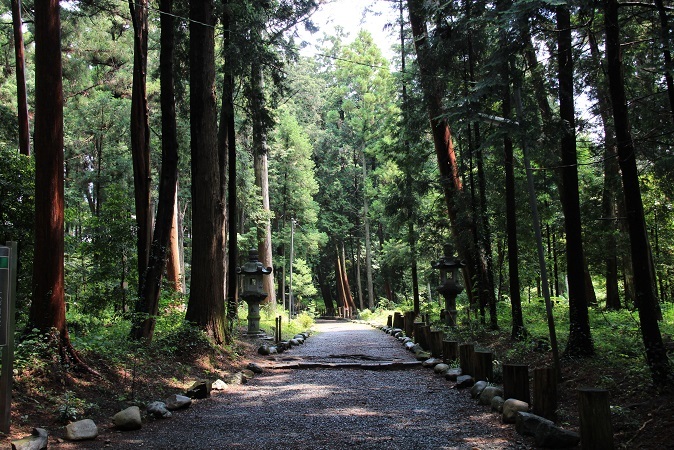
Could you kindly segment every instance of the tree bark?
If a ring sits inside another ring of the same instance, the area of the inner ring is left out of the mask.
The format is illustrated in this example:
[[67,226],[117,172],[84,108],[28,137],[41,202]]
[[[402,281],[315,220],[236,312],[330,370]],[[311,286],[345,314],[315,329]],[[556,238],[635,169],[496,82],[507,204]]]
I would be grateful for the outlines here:
[[133,165],[135,205],[137,228],[137,265],[139,277],[138,297],[143,298],[142,288],[148,263],[152,236],[152,218],[150,202],[151,181],[149,115],[146,90],[146,82],[148,39],[148,20],[147,16],[148,0],[129,0],[129,6],[133,24],[134,38],[134,54],[130,124],[131,136],[131,148]]
[[184,293],[184,288],[182,278],[182,268],[181,259],[182,253],[180,250],[180,246],[181,242],[179,232],[179,226],[178,191],[178,187],[176,184],[176,191],[174,201],[174,208],[172,218],[171,230],[170,232],[167,258],[166,271],[167,280],[171,283],[171,288],[178,293]]
[[[270,214],[268,172],[267,117],[264,94],[264,85],[262,68],[258,61],[254,61],[251,65],[251,93],[250,98],[253,127],[253,147],[255,183],[261,190],[262,202],[262,207],[265,214]],[[271,233],[271,223],[270,218],[266,216],[263,226],[258,225],[258,249],[259,259],[265,267],[273,267]],[[274,278],[273,273],[263,278],[264,292],[269,293],[266,302],[276,305],[276,296]]]
[[595,354],[589,325],[588,304],[585,286],[585,260],[583,250],[577,163],[575,120],[575,111],[573,93],[573,64],[570,11],[567,6],[558,6],[556,10],[558,41],[558,67],[560,114],[563,125],[561,141],[562,181],[561,185],[562,189],[561,193],[566,239],[566,253],[569,290],[569,303],[570,331],[565,353],[574,356],[587,356]]
[[407,3],[421,77],[421,83],[429,116],[434,145],[440,173],[444,196],[452,228],[452,232],[460,257],[465,260],[467,264],[464,268],[464,279],[471,304],[475,303],[473,287],[472,273],[477,271],[478,282],[481,286],[488,283],[488,274],[476,264],[477,255],[471,241],[469,226],[464,225],[469,222],[462,217],[465,212],[462,207],[460,197],[463,191],[463,187],[454,149],[450,127],[445,117],[442,102],[444,88],[437,76],[437,71],[433,69],[433,56],[427,40],[428,32],[425,19],[423,2],[419,0],[408,0]]
[[172,0],[160,0],[160,17],[161,37],[160,70],[162,125],[162,160],[157,213],[148,264],[140,288],[141,296],[138,301],[136,309],[137,317],[131,332],[134,339],[144,339],[148,342],[152,341],[158,311],[162,280],[167,258],[167,250],[175,217],[178,173],[178,147],[173,74],[174,42],[174,17],[172,13]]
[[185,319],[202,328],[218,343],[225,342],[224,305],[225,296],[224,245],[225,206],[223,173],[225,163],[218,153],[217,138],[217,122],[215,93],[214,16],[214,5],[212,0],[190,0],[190,111],[192,189],[193,235],[192,263],[190,297]]
[[27,98],[25,70],[25,60],[21,13],[21,0],[11,0],[13,28],[17,91],[18,119],[19,135],[19,150],[21,154],[30,155],[30,133]]
[[671,370],[667,353],[663,343],[657,320],[656,298],[653,283],[653,269],[650,263],[649,247],[643,205],[641,197],[634,144],[632,140],[625,90],[620,45],[620,27],[618,17],[618,0],[603,0],[606,37],[606,53],[609,85],[617,143],[630,239],[630,247],[633,264],[635,291],[635,301],[639,311],[640,326],[648,364],[650,368],[653,380],[656,385],[671,382]]
[[62,344],[69,342],[65,313],[64,284],[64,182],[63,171],[64,165],[63,142],[63,102],[61,69],[60,10],[58,0],[38,0],[35,4],[35,72],[36,76],[35,99],[35,238],[33,273],[33,295],[29,317],[30,327],[35,327],[45,334],[53,328],[58,332]]
[[[370,224],[369,217],[369,206],[366,191],[367,166],[365,153],[362,150],[363,165],[362,169],[363,173],[363,211],[365,243],[366,261],[366,276],[368,300],[368,307],[370,310],[374,310],[375,301],[374,296],[372,264]],[[361,309],[365,308],[361,301]]]

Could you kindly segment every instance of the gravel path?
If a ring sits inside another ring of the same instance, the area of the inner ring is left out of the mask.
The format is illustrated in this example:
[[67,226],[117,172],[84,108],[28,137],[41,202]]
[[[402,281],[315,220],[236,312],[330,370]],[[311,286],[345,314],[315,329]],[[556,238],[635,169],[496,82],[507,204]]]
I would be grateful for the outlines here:
[[[189,409],[175,413],[172,419],[150,422],[137,432],[107,433],[90,442],[56,444],[53,448],[186,449],[448,449],[524,449],[529,448],[515,432],[513,426],[501,425],[498,416],[469,398],[468,392],[451,389],[451,384],[427,368],[412,367],[398,370],[369,370],[334,368],[324,369],[269,369],[245,385],[233,387],[208,399],[199,401]],[[298,361],[312,361],[329,363],[390,361],[401,362],[415,360],[393,337],[365,325],[347,322],[324,321],[316,324],[316,332],[303,345],[276,357],[268,365],[280,365]]]

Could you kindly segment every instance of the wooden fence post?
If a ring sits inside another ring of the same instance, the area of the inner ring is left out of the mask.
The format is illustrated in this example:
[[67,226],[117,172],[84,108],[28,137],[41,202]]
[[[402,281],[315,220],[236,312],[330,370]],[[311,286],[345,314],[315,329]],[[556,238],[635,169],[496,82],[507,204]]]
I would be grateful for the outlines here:
[[387,327],[391,328],[393,325],[393,317],[392,315],[388,315],[387,320]]
[[556,421],[557,397],[557,379],[555,371],[553,367],[542,367],[534,369],[533,378],[533,413],[553,421]]
[[458,359],[458,341],[452,341],[444,340],[443,343],[443,363],[449,364],[454,361]]
[[430,348],[432,357],[436,358],[440,358],[442,356],[443,348],[443,339],[444,335],[443,331],[430,331]]
[[393,318],[393,327],[396,328],[403,329],[404,327],[404,322],[403,318],[402,313],[398,312],[395,312]]
[[578,403],[580,423],[580,427],[581,445],[582,449],[603,450],[611,450],[615,448],[611,420],[608,391],[603,389],[587,388],[578,389]]
[[466,375],[467,374],[473,375],[474,371],[474,343],[464,343],[459,345],[459,358],[461,370],[462,374]]
[[530,395],[528,369],[528,365],[520,364],[503,364],[503,379],[504,399],[513,398],[531,404]]
[[413,336],[414,330],[414,325],[415,315],[414,311],[409,311],[404,313],[404,328],[406,336],[411,338]]
[[428,349],[428,343],[425,335],[423,330],[426,325],[422,322],[414,322],[414,339],[415,343],[419,344],[423,349]]
[[476,382],[481,380],[488,381],[493,381],[494,377],[493,372],[493,356],[492,352],[488,351],[475,351],[474,356],[474,372],[473,377]]

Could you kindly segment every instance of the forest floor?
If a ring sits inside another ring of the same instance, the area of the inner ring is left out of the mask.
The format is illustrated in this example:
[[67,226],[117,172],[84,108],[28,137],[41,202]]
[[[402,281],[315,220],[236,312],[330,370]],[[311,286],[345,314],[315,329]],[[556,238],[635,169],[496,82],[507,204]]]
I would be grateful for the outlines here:
[[[98,440],[100,447],[118,447],[119,442],[111,427],[110,416],[131,404],[143,405],[149,401],[160,400],[171,394],[184,392],[194,380],[202,378],[222,378],[243,368],[250,362],[267,365],[270,357],[261,357],[256,352],[259,342],[241,339],[225,350],[215,351],[211,346],[197,345],[169,357],[148,352],[131,356],[125,361],[112,363],[110,359],[92,354],[85,354],[87,363],[102,376],[96,377],[84,372],[66,370],[57,362],[17,374],[14,380],[11,433],[0,441],[1,448],[9,448],[11,440],[29,435],[33,427],[46,428],[50,434],[50,447],[65,448],[63,426],[68,420],[90,418],[100,425],[101,435]],[[646,371],[636,374],[615,364],[606,364],[603,357],[563,360],[563,381],[559,387],[558,424],[567,429],[578,430],[576,389],[582,387],[604,387],[609,389],[613,425],[617,447],[628,449],[674,449],[671,431],[674,426],[674,395],[671,391],[661,392],[654,388]],[[506,332],[485,332],[474,337],[480,348],[489,348],[497,355],[505,355],[513,344]],[[530,442],[506,430],[497,439],[509,439],[509,445],[491,446],[488,440],[475,436],[473,448],[527,448]],[[530,370],[550,363],[550,352],[540,352],[533,348],[525,348],[517,355],[530,365]],[[486,411],[484,418],[471,413],[469,417],[482,423],[489,422],[491,427],[502,427],[497,416]],[[300,357],[312,348],[311,337],[305,346],[284,353],[283,357]],[[167,421],[153,422],[152,428],[166,428],[176,435],[174,418]],[[242,401],[251,400],[244,392],[253,385],[236,387],[235,393]],[[427,371],[433,382],[450,388],[451,384]],[[413,448],[437,448],[430,440],[427,447],[419,440]],[[304,421],[307,416],[301,411],[295,411],[298,417],[289,421]],[[426,383],[420,388],[435,395],[435,390]],[[192,406],[195,411],[209,407],[205,404]],[[365,389],[359,394],[366,396],[372,393]],[[398,409],[392,405],[386,405],[390,412]],[[390,337],[380,332],[384,338],[399,344]],[[403,397],[410,391],[397,391]],[[211,448],[204,443],[203,447],[196,446],[188,448]],[[279,399],[288,399],[291,392]],[[351,405],[360,410],[363,405]],[[314,442],[321,437],[315,434]],[[285,380],[278,387],[288,384]]]

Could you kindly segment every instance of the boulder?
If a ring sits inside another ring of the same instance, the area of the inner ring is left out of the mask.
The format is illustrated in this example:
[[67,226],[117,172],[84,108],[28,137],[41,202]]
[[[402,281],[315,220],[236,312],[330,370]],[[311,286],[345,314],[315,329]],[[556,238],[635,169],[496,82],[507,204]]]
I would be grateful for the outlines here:
[[478,400],[479,404],[486,405],[491,405],[493,397],[498,397],[503,395],[503,389],[499,387],[495,386],[487,386],[482,392],[479,396]]
[[497,412],[502,415],[504,401],[505,401],[502,396],[495,396],[494,398],[493,396],[491,403],[491,407],[492,411]]
[[443,375],[450,369],[449,365],[442,363],[438,363],[440,364],[435,365],[434,369],[434,373]]
[[505,401],[503,405],[502,418],[502,423],[516,423],[517,415],[520,412],[527,412],[529,408],[528,403],[516,399],[510,398]]
[[434,367],[438,364],[442,363],[442,360],[437,358],[430,358],[426,360],[422,363],[423,368],[424,367]]
[[211,388],[213,390],[221,391],[222,390],[226,390],[228,387],[227,383],[220,379],[218,379],[212,383]]
[[257,351],[260,355],[266,356],[271,354],[271,346],[267,345],[268,344],[264,344],[260,346]]
[[198,380],[193,383],[191,387],[187,390],[185,395],[193,399],[202,399],[207,398],[210,396],[212,384],[209,380]]
[[229,384],[236,385],[245,384],[248,380],[249,379],[245,377],[242,372],[237,372],[235,373],[230,375],[225,378],[226,383]]
[[405,336],[402,340],[403,344],[406,344],[413,341],[410,337]]
[[534,436],[536,445],[540,447],[551,448],[565,448],[574,447],[578,445],[580,441],[580,434],[557,427],[552,421],[536,415],[525,412],[519,412],[516,419],[516,430],[519,434]]
[[472,376],[470,375],[461,375],[457,377],[455,387],[458,389],[462,389],[466,388],[471,387],[474,385],[474,380]]
[[300,344],[299,340],[294,338],[288,341],[291,347],[292,346],[299,346]]
[[418,344],[416,344],[411,340],[404,343],[405,348],[410,351],[413,351],[414,347]]
[[189,397],[183,395],[175,394],[164,400],[164,402],[168,410],[172,411],[182,409],[187,407],[191,405],[192,401],[193,400]]
[[243,369],[241,372],[246,381],[254,378],[255,374],[252,370],[247,369]]
[[142,421],[140,411],[138,406],[132,406],[119,412],[113,416],[112,420],[115,426],[116,427],[121,430],[127,431],[140,429],[142,426]]
[[452,381],[456,382],[457,381],[457,377],[461,375],[461,369],[459,368],[450,368],[445,374],[445,379],[449,381]]
[[260,374],[263,373],[263,369],[258,365],[255,363],[252,362],[248,364],[246,368],[256,374]]
[[48,448],[48,433],[45,429],[41,428],[34,428],[31,435],[24,438],[18,440],[12,441],[11,446],[12,450],[42,450]]
[[475,382],[470,391],[470,394],[472,398],[478,398],[481,394],[484,389],[488,386],[487,382],[483,380],[482,380]]
[[169,418],[173,415],[168,409],[166,403],[158,401],[155,401],[148,404],[146,408],[146,411],[149,416],[160,419],[163,418]]

